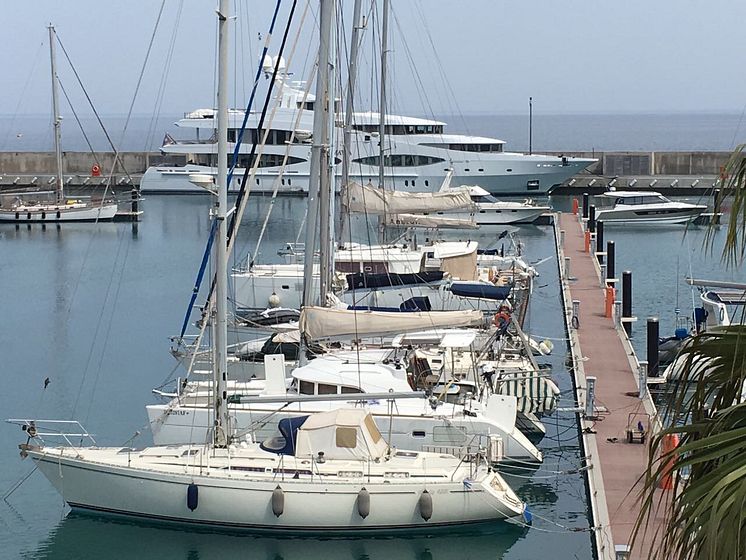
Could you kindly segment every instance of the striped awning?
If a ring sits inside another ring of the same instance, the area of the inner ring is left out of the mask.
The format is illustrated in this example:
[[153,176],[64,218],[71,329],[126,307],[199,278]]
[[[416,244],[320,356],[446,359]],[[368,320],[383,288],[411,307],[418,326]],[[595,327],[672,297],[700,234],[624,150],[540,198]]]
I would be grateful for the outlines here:
[[559,397],[560,391],[556,384],[549,378],[536,373],[531,373],[508,374],[496,380],[496,393],[513,396],[517,398],[518,411],[525,413],[550,413],[556,408]]

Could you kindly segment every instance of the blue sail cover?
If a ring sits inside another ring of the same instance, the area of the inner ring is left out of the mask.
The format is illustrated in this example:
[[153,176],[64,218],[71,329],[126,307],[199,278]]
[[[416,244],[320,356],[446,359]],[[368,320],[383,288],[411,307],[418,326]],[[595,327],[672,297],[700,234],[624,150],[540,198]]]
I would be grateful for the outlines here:
[[424,271],[426,272],[412,273],[355,273],[347,274],[346,277],[349,290],[364,289],[369,289],[385,287],[424,284],[441,281],[444,275],[443,271]]
[[472,282],[460,281],[451,283],[450,290],[453,294],[461,297],[474,298],[493,300],[506,300],[511,291],[511,286],[497,286],[483,282]]
[[347,310],[364,311],[404,312],[432,311],[432,306],[428,297],[426,296],[415,296],[406,300],[398,307],[363,306],[361,305],[348,305]]
[[279,421],[278,426],[281,436],[268,439],[259,445],[262,450],[284,455],[294,455],[297,438],[297,432],[307,419],[308,415],[305,416],[284,418]]

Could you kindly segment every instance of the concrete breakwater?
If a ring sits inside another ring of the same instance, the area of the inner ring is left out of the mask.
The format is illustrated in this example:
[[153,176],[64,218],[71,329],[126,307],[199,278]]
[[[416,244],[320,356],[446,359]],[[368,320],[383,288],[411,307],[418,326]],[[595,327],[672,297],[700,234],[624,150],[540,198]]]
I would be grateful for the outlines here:
[[[587,171],[574,177],[561,189],[568,194],[588,190],[592,192],[601,191],[608,187],[643,189],[649,188],[674,194],[680,191],[686,194],[695,191],[703,192],[713,187],[729,157],[730,152],[584,152],[569,151],[565,152],[542,152],[557,155],[589,157],[599,159]],[[113,166],[114,152],[63,152],[63,172],[65,184],[71,187],[94,187],[106,185],[108,176],[113,173],[112,185],[119,188],[130,188],[139,186],[140,177],[149,166],[164,165],[184,166],[189,159],[189,155],[165,155],[158,152],[119,152],[117,166]],[[0,188],[5,191],[15,188],[45,188],[53,183],[55,170],[54,152],[0,152]],[[100,176],[92,171],[94,165],[98,165]]]

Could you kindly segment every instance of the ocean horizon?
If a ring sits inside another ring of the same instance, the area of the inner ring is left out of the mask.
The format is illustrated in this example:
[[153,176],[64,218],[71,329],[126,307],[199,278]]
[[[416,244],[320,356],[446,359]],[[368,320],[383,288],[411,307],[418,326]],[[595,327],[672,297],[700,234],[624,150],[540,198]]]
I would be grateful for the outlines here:
[[[533,114],[532,151],[729,151],[746,141],[746,119],[743,112],[630,112]],[[191,130],[181,130],[174,124],[185,112],[156,115],[133,114],[125,132],[126,115],[102,115],[101,119],[114,145],[121,151],[158,151],[166,133],[176,138],[191,139]],[[446,122],[446,133],[494,137],[506,141],[505,151],[525,152],[529,150],[529,120],[527,114],[487,113],[464,112],[450,115],[415,115]],[[38,114],[0,115],[0,151],[52,151],[51,116]],[[89,144],[96,151],[109,151],[112,147],[94,116],[79,116],[84,134],[73,115],[65,115],[62,128],[63,151],[89,151]]]

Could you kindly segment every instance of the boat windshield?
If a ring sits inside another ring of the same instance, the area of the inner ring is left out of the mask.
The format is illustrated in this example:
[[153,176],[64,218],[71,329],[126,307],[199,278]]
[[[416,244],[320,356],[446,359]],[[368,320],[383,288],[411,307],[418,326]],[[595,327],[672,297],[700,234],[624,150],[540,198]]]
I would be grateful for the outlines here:
[[493,196],[489,194],[484,195],[472,195],[471,198],[473,202],[478,204],[481,203],[495,203],[499,201]]
[[615,204],[620,205],[643,205],[667,203],[671,201],[661,195],[657,194],[655,195],[651,195],[628,197],[619,197],[615,200]]

